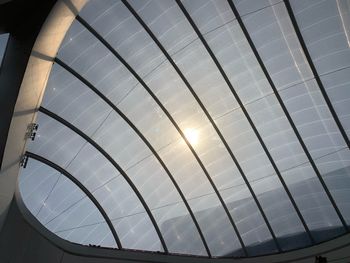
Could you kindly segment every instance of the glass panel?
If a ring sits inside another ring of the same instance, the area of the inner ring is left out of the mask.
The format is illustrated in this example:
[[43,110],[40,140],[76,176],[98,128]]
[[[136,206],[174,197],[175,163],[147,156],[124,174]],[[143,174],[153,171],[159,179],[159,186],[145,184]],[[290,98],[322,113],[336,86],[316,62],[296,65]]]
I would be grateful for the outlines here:
[[283,250],[288,250],[303,247],[310,245],[310,242],[300,221],[290,201],[279,180],[276,176],[271,176],[251,183],[253,189],[256,194],[276,236],[280,245]]
[[286,9],[284,3],[281,3],[247,16],[243,18],[244,23],[274,83],[277,89],[281,89],[311,78],[313,76],[302,50]]
[[348,30],[349,26],[347,23],[350,12],[349,3],[346,1],[337,1],[317,1],[309,2],[299,6],[299,1],[291,1],[291,5],[293,9],[299,27],[312,59],[319,74],[323,74],[332,71],[337,70],[350,65],[350,55]]
[[279,0],[261,0],[257,1],[253,0],[233,0],[233,3],[234,1],[236,7],[240,14],[240,16],[245,16],[245,15],[259,11],[277,3],[282,2]]
[[246,185],[240,185],[235,187],[221,191],[223,199],[224,199],[240,233],[248,252],[249,257],[278,251],[272,239],[272,237],[255,202],[250,193]]
[[[106,223],[104,223],[104,219],[95,206],[79,188],[73,183],[55,170],[48,166],[30,158],[26,168],[21,170],[21,174],[19,178],[20,187],[20,191],[25,204],[32,214],[48,229],[59,236],[72,242],[88,245],[89,244],[113,247],[117,246]],[[95,229],[86,229],[86,225],[90,226],[96,223],[100,225],[98,231],[92,232]]]
[[[260,67],[243,34],[237,21],[234,21],[217,30],[212,32],[206,36],[206,39],[211,48],[227,75],[234,88],[239,95],[243,103],[246,104],[259,99],[263,96],[271,93],[270,87]],[[227,91],[231,93],[227,87]]]
[[88,135],[90,136],[100,127],[102,123],[107,117],[111,110],[109,106],[92,91],[71,74],[57,64],[54,64],[45,92],[45,96],[41,105],[68,121]]
[[323,157],[315,161],[318,166],[321,173],[328,187],[340,210],[348,225],[350,225],[350,210],[349,208],[350,204],[349,200],[350,192],[350,153],[347,147],[345,149]]
[[168,50],[169,54],[174,54],[193,41],[198,38],[195,33],[177,5],[175,1],[145,1],[131,0],[129,2],[152,31],[165,48]]
[[169,205],[165,207],[161,207],[153,210],[154,215],[158,223],[160,229],[163,234],[166,243],[170,252],[175,253],[198,255],[206,256],[207,254],[205,248],[192,220],[184,204],[180,203],[177,204]]
[[2,62],[6,49],[9,37],[9,34],[7,33],[5,34],[0,34],[0,69],[2,65]]
[[95,86],[103,93],[108,96],[110,100],[116,104],[123,99],[124,96],[137,85],[137,81],[121,63],[117,59],[113,54],[108,51],[97,39],[82,26],[79,22],[75,21],[72,25],[67,33],[62,45],[57,56],[76,71],[83,76]]
[[145,146],[143,142],[130,127],[120,116],[113,112],[108,116],[108,117],[99,130],[94,134],[93,139],[116,161],[124,170],[134,165],[138,162],[151,154],[150,150]]
[[54,160],[56,164],[60,165],[62,168],[66,167],[69,163],[76,155],[83,146],[85,144],[85,140],[68,128],[60,123],[44,114],[39,112],[37,116],[36,123],[39,125],[37,133],[34,141],[30,141],[27,145],[28,150],[44,157],[50,160]]
[[141,213],[137,214],[131,215],[130,216],[113,221],[113,225],[114,225],[117,231],[123,247],[131,249],[137,249],[153,251],[163,251],[162,247],[157,234],[147,214],[145,213]]
[[48,196],[57,182],[60,176],[59,172],[46,165],[42,164],[42,163],[32,159],[28,160],[26,169],[22,169],[20,172],[19,181],[19,189],[23,200],[26,206],[34,216],[37,216],[40,211],[41,211]]
[[306,164],[289,170],[282,173],[282,175],[289,186],[290,191],[296,202],[300,211],[316,242],[320,242],[334,237],[334,229],[341,229],[341,223],[320,182],[316,176],[310,164]]
[[349,138],[350,136],[350,116],[349,112],[350,98],[350,91],[349,87],[350,83],[350,69],[348,68],[343,70],[322,76],[321,77],[322,82],[325,88],[335,110]]
[[217,124],[237,159],[248,179],[252,180],[273,174],[274,171],[261,146],[256,137],[243,113],[240,109],[238,109],[222,117],[215,120]]
[[[210,114],[214,118],[224,114],[238,107],[238,105],[229,89],[223,79],[216,66],[200,41],[196,41],[191,44],[173,56],[175,62],[183,73],[188,81],[203,103]],[[196,64],[192,62],[196,60]]]
[[297,85],[291,88],[281,91],[280,94],[290,114],[312,157],[317,158],[324,155],[338,150],[346,146],[344,141],[331,115],[315,80],[311,80],[301,84]]
[[240,244],[232,226],[227,216],[216,195],[212,194],[193,199],[189,201],[195,215],[202,230],[208,245],[213,256],[241,256],[243,253]]
[[[136,19],[135,19],[121,1],[118,4],[111,7],[98,17],[90,15],[86,16],[87,21],[91,23],[92,27],[104,37],[123,58],[127,58],[128,62],[133,69],[138,72],[142,78],[165,60],[165,58],[153,41],[143,29]],[[91,7],[88,6],[84,9],[87,14],[87,9],[96,7],[96,5],[92,5]],[[102,9],[106,9],[105,5]],[[100,3],[99,6],[103,6]]]
[[246,108],[256,126],[256,127],[267,147],[276,164],[280,170],[288,169],[293,166],[298,165],[307,161],[306,156],[297,138],[281,108],[275,96],[268,96],[256,102],[249,104]]
[[205,34],[210,31],[214,30],[231,21],[234,19],[232,12],[229,5],[226,1],[220,1],[210,0],[206,1],[196,0],[186,0],[182,2],[183,4],[203,34]]

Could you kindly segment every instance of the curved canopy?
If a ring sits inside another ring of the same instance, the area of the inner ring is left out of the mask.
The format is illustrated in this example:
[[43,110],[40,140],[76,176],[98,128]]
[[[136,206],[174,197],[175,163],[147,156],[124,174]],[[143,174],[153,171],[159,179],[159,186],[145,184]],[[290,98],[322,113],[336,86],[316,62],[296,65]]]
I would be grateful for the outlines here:
[[305,247],[334,238],[349,231],[350,221],[350,88],[350,52],[349,32],[350,6],[348,1],[202,0],[120,0],[90,0],[78,15],[62,43],[51,72],[37,120],[39,127],[34,141],[27,144],[28,166],[22,170],[19,182],[23,199],[29,209],[44,226],[64,239],[81,244],[212,257],[235,256],[243,257],[274,253]]

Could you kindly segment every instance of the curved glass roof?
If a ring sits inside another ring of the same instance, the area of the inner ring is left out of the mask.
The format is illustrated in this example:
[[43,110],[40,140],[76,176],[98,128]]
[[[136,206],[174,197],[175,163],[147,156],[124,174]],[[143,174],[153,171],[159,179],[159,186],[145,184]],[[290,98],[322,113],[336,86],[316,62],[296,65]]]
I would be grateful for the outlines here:
[[150,1],[126,0],[90,0],[79,14],[66,35],[55,60],[37,118],[39,127],[34,141],[27,144],[28,163],[19,180],[21,194],[27,207],[45,227],[62,238],[81,244],[212,257],[235,256],[243,257],[282,252],[308,246],[331,239],[349,231],[350,219],[350,92],[349,1],[206,0],[154,0]]

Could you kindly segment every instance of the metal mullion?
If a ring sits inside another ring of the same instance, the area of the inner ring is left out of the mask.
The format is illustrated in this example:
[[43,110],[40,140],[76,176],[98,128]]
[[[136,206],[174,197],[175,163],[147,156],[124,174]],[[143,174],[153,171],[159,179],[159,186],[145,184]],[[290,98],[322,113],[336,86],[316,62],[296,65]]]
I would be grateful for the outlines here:
[[114,238],[119,249],[122,249],[122,245],[114,227],[113,224],[101,205],[100,204],[90,191],[78,180],[66,170],[55,163],[43,157],[31,152],[27,151],[26,150],[25,156],[27,156],[30,158],[34,159],[47,165],[56,170],[62,174],[71,181],[82,191],[86,194],[86,195],[93,203],[99,211],[103,217],[107,224]]
[[336,123],[341,134],[344,140],[348,147],[349,149],[350,147],[350,142],[345,130],[341,123],[341,122],[331,102],[322,82],[315,66],[312,59],[305,42],[300,30],[293,11],[291,6],[289,0],[284,0],[284,3],[287,9],[290,18],[302,49],[308,63],[315,79],[317,83],[329,110],[333,118]]
[[[264,150],[264,151],[268,158],[287,195],[291,202],[293,207],[295,210],[312,243],[313,239],[302,215],[297,206],[295,201],[288,188],[280,172],[269,151],[250,116],[237,93],[233,87],[232,83],[231,83],[221,65],[216,57],[198,28],[195,24],[191,17],[183,5],[180,0],[176,0],[180,8],[183,12],[188,21],[191,25],[205,47],[207,51],[216,65],[229,88],[236,99],[237,102],[240,106],[246,118],[260,143]],[[270,224],[268,223],[269,229],[280,252],[281,249],[278,243],[275,235]]]
[[188,203],[181,189],[177,183],[173,176],[157,152],[151,144],[145,137],[141,132],[123,112],[111,101],[91,83],[69,66],[59,59],[55,57],[55,62],[61,66],[69,72],[83,83],[105,102],[129,125],[142,140],[147,146],[153,154],[157,159],[165,171],[175,187],[184,203],[198,231],[209,257],[211,256],[210,253],[209,248],[205,240],[204,236],[196,219],[193,212]]
[[[327,196],[334,208],[342,224],[346,231],[349,231],[347,224],[333,198],[320,173],[305,144],[302,138],[283,101],[273,81],[266,68],[264,63],[261,58],[247,30],[239,14],[232,1],[228,0],[229,3],[233,11],[250,46],[257,60],[275,95],[281,107],[299,142],[305,154],[321,184]],[[311,233],[308,234],[311,235]]]
[[79,16],[75,18],[102,43],[130,72],[139,82],[145,89],[158,105],[162,110],[176,129],[183,139],[190,150],[203,171],[219,200],[233,228],[234,223],[232,218],[226,205],[217,188],[199,157],[190,143],[178,125],[170,114],[165,107],[155,95],[152,91],[139,75],[136,72],[120,55],[102,36],[87,23],[84,19]]
[[67,127],[73,131],[84,139],[103,155],[110,163],[114,166],[127,182],[134,192],[143,206],[149,217],[156,231],[163,246],[165,253],[168,253],[167,247],[164,241],[163,237],[155,220],[152,214],[150,209],[141,194],[137,188],[126,173],[108,153],[99,145],[91,138],[79,129],[70,123],[66,120],[45,108],[41,106],[39,109],[39,111],[54,119]]

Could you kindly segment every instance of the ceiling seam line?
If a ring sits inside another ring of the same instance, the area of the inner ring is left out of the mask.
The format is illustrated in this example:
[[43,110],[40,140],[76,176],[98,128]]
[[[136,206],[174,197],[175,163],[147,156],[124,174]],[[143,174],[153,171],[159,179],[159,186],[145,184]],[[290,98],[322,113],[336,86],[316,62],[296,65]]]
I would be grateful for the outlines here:
[[[151,221],[154,226],[156,233],[158,228],[159,231],[158,225],[157,225],[153,216],[147,204],[140,193],[137,188],[125,172],[109,154],[99,145],[92,139],[75,126],[59,116],[45,108],[41,107],[40,106],[39,110],[49,116],[70,129],[84,139],[98,151],[116,168],[126,181],[134,192],[143,206],[149,217]],[[164,250],[167,254],[168,252],[166,246]],[[161,239],[160,242],[162,242]],[[56,59],[55,60],[57,63]]]
[[163,111],[168,118],[172,123],[186,143],[192,153],[193,154],[204,173],[215,192],[227,215],[232,226],[233,221],[228,209],[223,200],[218,190],[212,180],[208,172],[202,162],[184,134],[170,114],[164,106],[151,90],[142,79],[134,70],[120,55],[110,44],[91,27],[84,19],[77,15],[76,19],[80,22],[103,44],[110,50],[112,54],[116,56],[125,66],[130,72],[140,83],[146,90],[149,94],[155,101]]
[[302,35],[295,16],[292,8],[289,1],[285,0],[284,1],[284,3],[286,7],[287,11],[292,23],[293,27],[303,51],[310,68],[317,83],[324,99],[333,118],[337,125],[339,130],[342,135],[343,138],[349,149],[350,149],[350,142],[345,130],[334,108],[325,88],[321,79],[314,64],[306,44]]
[[[193,212],[188,203],[181,189],[171,173],[160,156],[151,144],[126,115],[115,105],[101,92],[82,76],[67,65],[63,62],[57,58],[55,60],[59,64],[65,69],[76,77],[98,96],[114,110],[133,130],[140,138],[154,155],[162,167],[164,169],[176,190],[179,194],[185,205],[197,229],[202,240],[203,244],[207,251],[209,257],[210,253],[209,248],[205,241],[204,236],[196,219]],[[152,155],[145,157],[145,159],[152,156]],[[125,170],[131,169],[130,167]]]
[[47,165],[52,168],[56,170],[62,174],[77,186],[80,190],[84,192],[87,197],[92,201],[95,206],[99,211],[105,220],[114,238],[119,249],[123,248],[119,238],[113,225],[107,214],[97,200],[82,183],[78,180],[66,170],[55,163],[47,159],[46,158],[36,154],[28,151],[26,151],[25,154],[28,157],[36,160]]
[[[220,138],[231,158],[240,172],[244,174],[237,160],[230,149],[225,139],[216,125],[209,113],[200,99],[189,82],[164,47],[156,37],[151,30],[127,1],[125,0],[121,0],[124,4],[138,21],[144,29],[156,44],[165,56],[182,80],[205,114],[214,129]],[[244,243],[240,233],[232,217],[233,226],[242,248],[246,256],[248,255],[247,250]]]
[[303,150],[322,186],[328,198],[332,204],[344,228],[348,231],[348,228],[342,215],[326,185],[321,175],[304,142],[302,138],[283,101],[271,77],[266,68],[264,63],[261,58],[250,36],[250,35],[245,26],[242,19],[240,18],[239,14],[231,0],[228,0],[233,12],[234,12],[241,26],[241,28],[260,66],[274,93],[286,117],[298,140]]
[[[225,73],[221,67],[215,56],[212,52],[209,46],[206,42],[203,36],[197,27],[187,11],[181,2],[182,1],[176,0],[177,3],[179,7],[180,8],[195,32],[196,32],[207,51],[223,77],[226,83],[229,87],[233,94],[236,100],[239,104],[245,116],[252,127],[255,133],[257,135],[256,131],[253,127],[255,127],[248,115],[246,110],[235,91],[234,90]],[[254,200],[255,200],[258,207],[268,228],[270,233],[279,252],[281,252],[282,251],[275,234],[260,204],[252,188],[251,187],[251,192],[254,193],[253,197],[255,196]],[[250,188],[249,184],[246,185]]]

